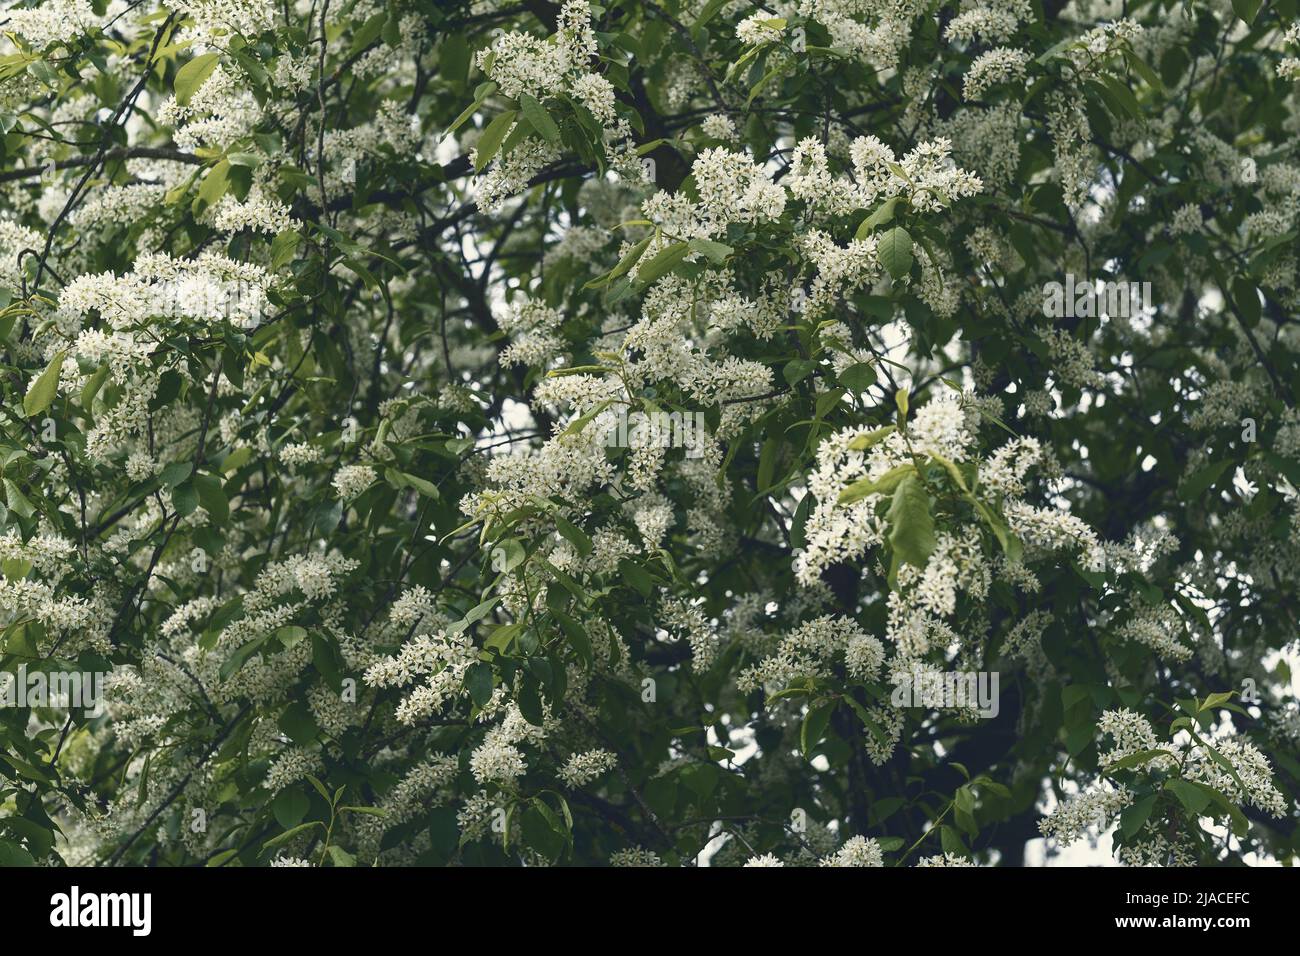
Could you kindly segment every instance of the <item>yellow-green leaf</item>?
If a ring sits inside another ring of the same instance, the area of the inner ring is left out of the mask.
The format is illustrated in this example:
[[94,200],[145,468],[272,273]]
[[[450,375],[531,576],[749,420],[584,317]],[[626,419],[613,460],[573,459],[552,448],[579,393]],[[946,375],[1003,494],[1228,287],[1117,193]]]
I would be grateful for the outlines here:
[[216,51],[196,56],[179,69],[175,77],[174,90],[178,103],[185,105],[217,66],[219,55]]
[[67,351],[59,351],[52,358],[44,371],[30,387],[25,395],[23,403],[24,413],[30,417],[43,413],[52,403],[56,395],[61,368]]

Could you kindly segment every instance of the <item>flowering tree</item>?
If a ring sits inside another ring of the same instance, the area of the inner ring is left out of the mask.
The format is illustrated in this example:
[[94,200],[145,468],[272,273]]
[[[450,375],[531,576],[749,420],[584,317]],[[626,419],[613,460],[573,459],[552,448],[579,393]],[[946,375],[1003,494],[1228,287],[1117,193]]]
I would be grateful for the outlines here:
[[[1300,263],[1300,38],[1296,0],[792,0],[421,1],[9,0],[0,19],[0,361],[3,365],[0,666],[9,676],[0,719],[0,863],[413,864],[1016,865],[1039,836],[1049,851],[1108,832],[1118,860],[1139,865],[1296,858],[1300,726],[1293,679],[1300,558]],[[43,693],[63,675],[103,675],[103,698],[82,709]]]

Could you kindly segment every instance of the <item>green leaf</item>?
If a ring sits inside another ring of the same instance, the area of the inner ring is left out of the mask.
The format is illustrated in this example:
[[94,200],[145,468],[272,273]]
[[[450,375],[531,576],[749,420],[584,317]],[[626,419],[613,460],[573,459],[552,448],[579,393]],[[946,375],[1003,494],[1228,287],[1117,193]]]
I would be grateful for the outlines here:
[[1200,497],[1210,486],[1214,484],[1233,463],[1229,461],[1216,461],[1200,469],[1189,477],[1182,485],[1179,492],[1184,501],[1191,502]]
[[869,363],[854,363],[839,373],[838,380],[846,389],[855,394],[864,392],[877,382],[877,375],[874,368]]
[[466,122],[471,116],[481,108],[487,97],[496,91],[497,83],[489,81],[478,88],[473,102],[462,111],[447,129],[443,137],[453,132]]
[[868,433],[856,437],[849,443],[848,448],[855,451],[864,451],[872,447],[896,430],[896,426],[891,424],[874,430]]
[[789,385],[793,386],[813,372],[817,366],[815,362],[807,359],[796,358],[788,362],[783,369],[783,377]]
[[560,534],[573,545],[581,556],[585,557],[591,553],[593,546],[591,540],[585,532],[559,515],[555,515],[554,519]]
[[[593,661],[593,648],[586,629],[573,618],[561,611],[552,609],[551,614],[559,623],[570,645],[578,655],[585,667],[590,667]],[[628,562],[623,558],[620,562],[620,567]]]
[[109,366],[105,364],[100,366],[86,382],[82,390],[79,401],[81,408],[89,413],[97,394],[107,379],[109,372]]
[[228,161],[222,160],[211,169],[205,177],[198,191],[197,200],[204,208],[211,207],[223,196],[229,185],[229,175],[230,165]]
[[52,357],[45,370],[29,388],[23,400],[24,413],[28,417],[33,417],[42,413],[50,407],[56,395],[62,366],[67,352],[61,350]]
[[844,488],[837,499],[837,504],[841,506],[851,504],[872,494],[891,495],[905,477],[915,474],[915,467],[909,463],[894,467],[874,481],[868,478],[859,479]]
[[472,609],[461,619],[455,622],[447,628],[447,635],[460,634],[473,624],[487,616],[500,600],[494,597],[477,605]]
[[896,280],[907,274],[913,262],[912,239],[909,233],[899,225],[885,233],[880,239],[877,251],[881,263],[892,278]]
[[489,702],[493,694],[494,682],[492,667],[480,661],[473,664],[466,670],[464,684],[475,706],[481,708]]
[[510,624],[498,626],[487,636],[484,642],[484,649],[494,649],[504,655],[509,654],[513,643],[525,629],[524,622],[515,622]]
[[544,712],[537,682],[530,676],[526,676],[520,687],[517,702],[521,714],[530,724],[541,727],[544,722]]
[[312,785],[325,801],[329,805],[333,806],[334,801],[332,799],[329,792],[321,781],[314,774],[307,774],[306,778]]
[[1209,694],[1204,701],[1199,706],[1198,710],[1202,711],[1214,709],[1229,701],[1235,696],[1235,692],[1229,691],[1227,692],[1218,692]]
[[701,238],[690,239],[688,244],[692,252],[700,253],[716,264],[723,264],[728,257],[734,253],[734,248],[723,243]]
[[534,798],[522,813],[520,819],[522,836],[525,843],[551,861],[557,859],[567,846],[569,838],[558,818],[540,799]]
[[534,128],[526,117],[517,116],[515,124],[500,147],[499,152],[502,156],[507,156],[512,152],[527,138],[534,132]]
[[16,843],[0,838],[0,867],[34,867],[37,863],[28,851]]
[[197,493],[198,501],[216,524],[223,524],[229,519],[229,508],[226,496],[220,479],[214,476],[205,474],[195,474],[191,479]]
[[308,638],[308,633],[305,628],[295,625],[286,625],[276,629],[274,636],[285,649],[295,646]]
[[1126,60],[1134,71],[1154,90],[1163,91],[1164,85],[1159,77],[1146,62],[1131,49],[1125,46],[1123,53]]
[[900,420],[906,420],[909,412],[909,390],[905,387],[897,390],[895,396],[895,400]]
[[690,250],[690,244],[686,242],[675,242],[662,249],[637,270],[637,279],[643,286],[649,286],[675,268],[680,265]]
[[514,121],[517,114],[515,110],[507,110],[493,119],[484,130],[478,142],[474,166],[476,172],[481,172],[492,161],[503,142]]
[[1253,25],[1259,11],[1262,6],[1263,0],[1232,0],[1232,9],[1239,17],[1249,25]]
[[620,558],[618,567],[622,578],[644,597],[648,598],[653,588],[653,579],[639,564],[627,558]]
[[21,580],[29,574],[33,567],[33,562],[19,558],[7,558],[0,562],[0,571],[7,580]]
[[21,517],[28,518],[35,512],[35,507],[18,486],[10,479],[6,477],[3,482],[7,507]]
[[835,700],[822,700],[811,705],[808,709],[802,722],[800,739],[802,753],[806,757],[825,734],[836,704]]
[[633,245],[609,273],[596,279],[589,281],[583,288],[594,288],[608,284],[613,280],[627,273],[640,259],[652,241],[654,236],[648,236]]
[[251,446],[243,445],[233,451],[222,461],[221,468],[223,474],[228,474],[241,468],[251,460],[253,454],[253,450]]
[[173,488],[171,498],[173,507],[178,515],[183,518],[188,516],[196,511],[199,505],[199,497],[193,481],[185,480]]
[[420,494],[434,500],[438,500],[442,497],[436,485],[425,479],[415,475],[405,472],[397,472],[403,482],[413,488]]
[[543,105],[531,94],[525,92],[520,94],[519,100],[525,117],[532,127],[536,131],[549,143],[554,144],[560,142],[560,131],[553,118]]
[[[0,314],[0,343],[7,341],[20,316],[20,311],[16,309],[4,309]],[[9,289],[0,289],[0,298],[10,295]]]
[[951,854],[970,858],[970,851],[962,840],[956,829],[946,825],[941,825],[940,830],[941,846],[945,854]]
[[1112,763],[1106,765],[1107,773],[1122,770],[1132,769],[1143,765],[1161,756],[1167,757],[1177,764],[1177,757],[1170,751],[1163,749],[1158,748],[1140,750],[1126,756]]
[[1230,800],[1225,794],[1215,788],[1203,787],[1209,794],[1213,802],[1217,804],[1228,816],[1232,832],[1239,838],[1244,838],[1248,833],[1250,826],[1249,820],[1237,805]]
[[1172,791],[1186,809],[1195,816],[1200,816],[1212,801],[1211,796],[1202,788],[1192,782],[1181,779],[1173,779],[1165,782],[1165,789]]
[[317,826],[324,828],[325,824],[320,821],[311,821],[294,827],[264,843],[261,848],[264,851],[278,847],[289,842],[301,834]]
[[526,559],[527,555],[523,546],[517,538],[507,538],[497,542],[491,553],[493,570],[499,573],[508,573],[521,564]]
[[387,11],[381,11],[368,18],[356,33],[349,52],[349,56],[355,56],[379,38],[388,17]]
[[328,685],[337,692],[342,688],[342,674],[344,666],[344,662],[334,640],[330,639],[319,633],[311,633],[312,651],[312,664],[325,680]]
[[301,240],[301,236],[296,230],[286,229],[277,234],[271,244],[271,270],[275,271],[291,261]]
[[174,80],[174,90],[178,104],[186,105],[192,96],[214,70],[218,64],[219,54],[215,52],[210,52],[195,57],[179,69]]
[[1234,765],[1216,748],[1199,738],[1193,731],[1194,736],[1210,755],[1213,760],[1231,776],[1243,793],[1248,792],[1247,788]]
[[356,863],[355,857],[337,845],[331,845],[328,849],[328,854],[336,867],[354,867]]
[[295,787],[286,787],[277,794],[271,805],[272,812],[276,820],[283,828],[288,829],[295,827],[302,821],[309,809],[310,803],[308,797]]
[[889,223],[894,217],[896,207],[901,197],[896,196],[889,199],[868,216],[858,227],[855,234],[855,238],[860,239],[864,238],[868,235],[877,227]]
[[1120,827],[1122,834],[1126,840],[1130,839],[1141,830],[1149,818],[1158,798],[1158,794],[1152,794],[1137,800],[1121,812]]
[[[1111,112],[1122,118],[1121,113],[1135,119],[1140,118],[1142,114],[1142,109],[1134,94],[1126,85],[1109,75],[1100,76],[1101,87],[1107,95],[1107,103],[1111,108]],[[1114,109],[1117,104],[1119,109]]]
[[247,642],[233,652],[222,664],[219,669],[219,678],[224,681],[239,670],[253,654],[259,650],[269,639],[271,635],[263,635]]
[[778,65],[767,72],[753,85],[747,97],[745,104],[746,109],[749,107],[769,80],[783,72],[785,65]]
[[296,744],[301,746],[312,742],[319,736],[320,730],[310,709],[304,701],[297,701],[286,708],[281,714],[277,722],[278,727]]
[[917,567],[924,567],[935,546],[934,523],[930,511],[930,499],[918,476],[912,474],[904,477],[895,491],[888,515],[891,530],[889,539],[895,553],[904,560]]
[[722,8],[727,2],[727,0],[708,0],[701,11],[695,22],[695,28],[700,28],[707,24]]
[[1231,283],[1232,299],[1241,313],[1246,325],[1252,328],[1258,324],[1261,318],[1262,310],[1256,285],[1248,280],[1238,277]]

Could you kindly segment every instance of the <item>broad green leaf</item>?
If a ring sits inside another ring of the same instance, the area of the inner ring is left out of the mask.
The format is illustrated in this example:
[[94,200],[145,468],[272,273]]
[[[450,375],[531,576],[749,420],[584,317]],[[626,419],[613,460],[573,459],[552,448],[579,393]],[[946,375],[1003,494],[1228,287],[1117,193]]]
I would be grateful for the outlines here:
[[56,396],[61,369],[67,353],[61,350],[52,357],[44,371],[30,386],[23,400],[23,409],[26,416],[31,417],[41,414],[49,408]]
[[474,164],[476,172],[482,172],[496,155],[510,129],[514,123],[517,114],[515,110],[508,110],[496,116],[487,126],[478,141]]
[[290,786],[280,791],[271,804],[272,812],[277,822],[286,830],[298,826],[306,815],[310,807],[310,802],[307,796],[296,786]]
[[178,104],[187,105],[193,95],[215,69],[218,64],[219,52],[210,52],[194,57],[179,69],[174,80],[174,91]]
[[871,364],[859,362],[849,366],[839,373],[837,377],[839,382],[847,389],[855,394],[864,392],[877,382],[877,374]]
[[804,717],[801,727],[801,749],[803,754],[806,758],[825,734],[836,705],[835,700],[823,700],[814,703],[808,709]]
[[1140,831],[1149,818],[1158,798],[1158,794],[1151,794],[1147,796],[1137,799],[1134,803],[1122,810],[1120,820],[1120,828],[1123,835],[1126,840],[1130,839]]
[[1181,779],[1173,779],[1165,782],[1165,789],[1172,791],[1186,809],[1194,816],[1200,816],[1212,801],[1211,796],[1202,788],[1192,782]]
[[492,697],[494,680],[491,667],[481,662],[475,662],[466,671],[464,681],[465,686],[475,706],[481,708],[485,706]]
[[690,244],[685,242],[674,242],[662,249],[637,269],[637,280],[645,286],[649,286],[681,264],[690,250]]
[[716,264],[722,264],[734,251],[733,247],[722,243],[700,238],[694,238],[689,241],[690,250],[705,255],[708,259]]
[[554,514],[553,518],[560,534],[574,546],[580,556],[585,557],[591,553],[593,546],[591,540],[585,532],[564,518]]
[[301,240],[301,236],[296,230],[286,229],[277,234],[272,242],[271,249],[271,268],[274,272],[282,267],[292,259]]
[[1239,18],[1249,25],[1253,25],[1258,13],[1262,6],[1264,0],[1232,0],[1232,8]]
[[230,165],[228,161],[222,160],[211,169],[203,180],[198,191],[197,200],[204,207],[210,207],[219,201],[228,189]]
[[855,238],[863,239],[879,226],[887,224],[893,220],[897,205],[900,201],[900,197],[891,197],[867,217],[859,226],[855,234]]
[[526,92],[520,94],[519,100],[524,115],[533,129],[541,135],[543,139],[552,144],[558,143],[560,139],[560,130],[551,115],[546,109],[534,96]]
[[930,510],[930,499],[918,475],[912,474],[904,477],[894,492],[888,515],[890,530],[889,540],[896,554],[912,565],[923,568],[936,545],[933,520]]
[[880,236],[877,254],[881,263],[893,279],[899,279],[908,273],[913,262],[912,239],[909,233],[899,225]]

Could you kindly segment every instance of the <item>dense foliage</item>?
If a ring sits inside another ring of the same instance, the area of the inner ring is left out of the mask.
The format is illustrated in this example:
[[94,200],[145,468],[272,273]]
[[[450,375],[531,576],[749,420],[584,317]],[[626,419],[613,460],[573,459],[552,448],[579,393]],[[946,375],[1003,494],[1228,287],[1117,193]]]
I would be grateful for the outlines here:
[[[1296,0],[665,0],[438,2],[431,0],[19,0],[0,15],[0,484],[0,668],[14,675],[105,674],[102,707],[13,698],[0,710],[0,863],[306,864],[1016,865],[1040,835],[1050,851],[1109,832],[1118,861],[1150,865],[1295,859],[1300,726],[1294,679],[1300,559],[1300,260],[1300,31]],[[976,676],[992,700],[935,696],[944,674]]]

